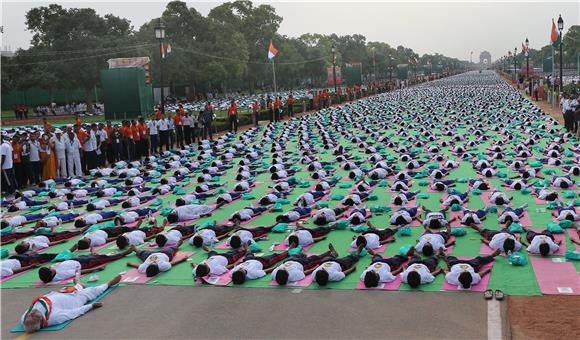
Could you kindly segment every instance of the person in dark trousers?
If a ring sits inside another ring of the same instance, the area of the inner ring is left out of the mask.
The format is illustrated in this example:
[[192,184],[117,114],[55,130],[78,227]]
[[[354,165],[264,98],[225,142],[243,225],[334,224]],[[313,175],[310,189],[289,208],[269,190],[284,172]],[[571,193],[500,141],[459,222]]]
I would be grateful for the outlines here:
[[288,117],[290,118],[294,117],[293,104],[294,106],[294,99],[292,94],[290,94],[286,101],[287,111]]
[[203,129],[203,138],[204,140],[208,138],[213,141],[212,130],[213,119],[214,119],[213,107],[210,102],[208,102],[202,115]]
[[227,111],[228,112],[229,126],[229,132],[232,133],[232,132],[237,133],[238,123],[238,112],[237,105],[235,101],[236,100],[232,100],[229,107]]
[[260,126],[259,125],[259,121],[260,105],[257,100],[255,100],[252,105],[252,110],[254,122],[256,127]]
[[268,111],[270,123],[273,123],[274,121],[274,105],[271,98],[269,96],[267,97],[266,106],[268,110]]

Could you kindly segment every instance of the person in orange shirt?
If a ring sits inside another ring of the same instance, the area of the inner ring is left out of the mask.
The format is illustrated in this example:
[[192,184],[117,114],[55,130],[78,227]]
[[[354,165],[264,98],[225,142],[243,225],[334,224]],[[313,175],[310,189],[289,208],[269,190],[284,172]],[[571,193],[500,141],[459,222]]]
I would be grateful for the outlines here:
[[276,122],[280,121],[281,119],[281,105],[282,105],[281,101],[281,97],[277,97],[274,102],[274,117]]
[[80,129],[82,125],[81,122],[80,118],[78,114],[75,114],[75,125]]
[[274,122],[274,109],[272,100],[268,95],[266,105],[268,110],[270,122]]
[[114,152],[112,144],[111,133],[113,131],[113,127],[111,121],[107,121],[104,129],[107,135],[106,143],[107,145],[107,152],[106,157],[109,163],[109,164],[113,164],[115,162],[114,157]]
[[294,99],[292,94],[290,94],[286,101],[287,111],[289,119],[290,117],[294,117],[293,107],[294,103]]
[[155,118],[157,119],[161,119],[163,115],[162,110],[161,112],[161,107],[158,107],[157,111],[155,113]]
[[183,149],[184,147],[183,122],[182,119],[183,114],[182,113],[184,110],[180,103],[178,111],[177,109],[174,116],[173,115],[174,126],[176,137],[176,142],[177,146]]
[[141,155],[146,157],[149,156],[149,140],[148,127],[143,117],[140,117],[139,120],[138,127],[140,136],[141,148]]
[[46,132],[50,132],[49,133],[54,131],[54,129],[53,125],[49,123],[46,117],[45,116],[42,120],[43,122],[43,126]]
[[24,169],[22,161],[22,144],[20,143],[20,139],[18,135],[15,135],[12,141],[13,155],[13,168],[15,173],[18,190],[24,187],[28,184],[27,183],[26,169]]
[[137,121],[136,120],[132,120],[131,130],[134,144],[134,158],[136,159],[140,159],[142,153],[141,148],[141,140],[140,133]]
[[229,122],[229,130],[230,134],[232,132],[237,133],[238,123],[238,112],[237,105],[235,101],[236,100],[232,100],[230,105],[227,111],[228,112]]
[[252,102],[252,110],[254,122],[256,127],[260,126],[259,125],[259,121],[260,105],[257,100],[254,100],[253,104]]

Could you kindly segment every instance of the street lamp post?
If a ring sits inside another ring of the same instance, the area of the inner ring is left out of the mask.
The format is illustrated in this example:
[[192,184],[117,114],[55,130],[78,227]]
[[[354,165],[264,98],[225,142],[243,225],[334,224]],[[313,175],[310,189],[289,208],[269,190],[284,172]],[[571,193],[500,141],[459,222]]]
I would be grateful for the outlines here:
[[563,58],[562,47],[563,41],[562,33],[564,25],[563,19],[562,18],[559,14],[559,18],[557,23],[560,36],[560,42],[559,46],[560,54],[560,92],[562,92],[563,86]]
[[336,57],[335,52],[336,54],[336,48],[334,42],[331,49],[333,57],[333,79],[335,94],[337,94],[337,88],[336,71]]
[[160,43],[159,49],[160,57],[160,69],[161,91],[161,112],[163,116],[165,113],[165,109],[164,86],[163,67],[164,63],[163,46],[163,41],[165,37],[165,26],[160,17],[154,29],[156,39],[158,39]]
[[528,83],[529,81],[529,86],[528,84],[530,96],[532,95],[532,88],[533,90],[531,79],[530,81],[529,66],[529,42],[528,38],[526,38],[525,42],[526,50],[525,48],[526,64],[526,76]]
[[508,51],[508,56],[507,60],[508,70],[509,71],[510,60],[509,60],[511,57],[511,51]]
[[377,76],[376,70],[376,66],[375,51],[375,47],[372,47],[373,66],[373,80],[376,81],[376,74]]

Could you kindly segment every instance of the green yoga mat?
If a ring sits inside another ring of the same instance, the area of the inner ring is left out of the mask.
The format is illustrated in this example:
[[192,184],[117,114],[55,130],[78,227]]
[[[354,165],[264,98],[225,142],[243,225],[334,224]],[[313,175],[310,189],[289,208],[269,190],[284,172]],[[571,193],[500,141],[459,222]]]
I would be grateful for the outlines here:
[[[40,329],[41,332],[46,331],[56,331],[64,329],[67,326],[74,320],[70,320],[61,324],[50,326],[43,328]],[[109,293],[115,288],[118,286],[116,285],[111,287],[110,287],[106,290],[100,295],[92,301],[88,303],[93,303],[98,301],[100,300]],[[9,331],[12,333],[20,333],[25,332],[23,324],[19,324],[15,326]]]

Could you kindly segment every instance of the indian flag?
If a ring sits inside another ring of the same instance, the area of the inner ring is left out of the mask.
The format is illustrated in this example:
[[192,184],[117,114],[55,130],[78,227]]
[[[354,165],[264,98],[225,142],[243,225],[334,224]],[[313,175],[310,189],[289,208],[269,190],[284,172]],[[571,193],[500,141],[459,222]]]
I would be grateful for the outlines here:
[[268,59],[272,59],[277,55],[278,51],[273,45],[272,40],[271,40],[269,45],[268,52]]
[[556,28],[556,25],[553,18],[552,20],[552,27],[550,39],[553,46],[556,47],[560,44],[561,37],[560,36]]

